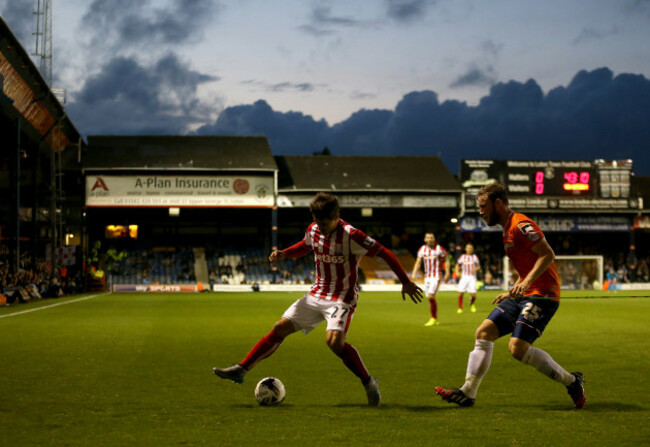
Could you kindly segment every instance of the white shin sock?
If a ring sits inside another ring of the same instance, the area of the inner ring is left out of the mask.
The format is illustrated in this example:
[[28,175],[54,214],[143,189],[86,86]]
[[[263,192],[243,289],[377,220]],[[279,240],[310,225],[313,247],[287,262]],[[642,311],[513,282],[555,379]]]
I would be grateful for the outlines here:
[[486,340],[476,340],[475,346],[474,350],[470,352],[468,362],[465,383],[460,389],[464,392],[465,395],[473,399],[476,398],[477,392],[481,382],[488,370],[491,364],[494,342]]
[[575,379],[573,375],[562,368],[559,364],[555,362],[549,354],[542,350],[534,347],[530,347],[521,359],[522,363],[532,366],[540,372],[550,378],[567,386],[571,384]]

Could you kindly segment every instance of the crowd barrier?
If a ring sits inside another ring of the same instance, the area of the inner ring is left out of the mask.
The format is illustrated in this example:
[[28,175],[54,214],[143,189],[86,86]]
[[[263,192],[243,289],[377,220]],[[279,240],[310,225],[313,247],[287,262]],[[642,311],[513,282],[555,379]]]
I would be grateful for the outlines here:
[[[211,289],[214,292],[237,292],[266,291],[285,292],[308,292],[311,288],[312,284],[260,284],[255,286],[248,284],[237,285],[219,284],[214,284]],[[190,285],[186,284],[164,284],[148,285],[126,284],[117,284],[112,287],[113,292],[195,292],[202,291],[203,287],[197,284]],[[400,292],[402,286],[399,284],[364,284],[360,286],[362,292],[389,291]],[[618,285],[617,290],[650,290],[650,283],[626,283]],[[438,291],[448,292],[457,290],[457,284],[442,284]],[[482,290],[502,290],[498,287],[487,287]]]
[[112,290],[115,292],[166,292],[164,293],[173,292],[196,292],[200,290],[198,284],[189,285],[187,284],[155,284],[150,285],[134,284],[114,284]]
[[650,283],[621,283],[623,284],[619,284],[619,290],[650,290]]
[[[311,284],[259,284],[259,291],[295,292],[308,292],[312,286]],[[253,285],[236,285],[216,284],[212,286],[212,292],[249,292],[253,291]],[[401,291],[402,287],[400,284],[362,284],[360,287],[362,292],[367,291],[371,292],[380,291]],[[444,284],[440,286],[439,291],[457,291],[457,284]]]

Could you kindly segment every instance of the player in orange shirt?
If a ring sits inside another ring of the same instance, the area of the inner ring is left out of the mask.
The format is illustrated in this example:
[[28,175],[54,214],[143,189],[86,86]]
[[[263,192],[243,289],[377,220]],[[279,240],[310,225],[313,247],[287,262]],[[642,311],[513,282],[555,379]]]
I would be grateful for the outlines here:
[[480,189],[477,197],[480,213],[489,226],[500,224],[504,229],[503,236],[504,248],[520,277],[510,290],[497,296],[493,302],[498,305],[477,329],[475,347],[469,356],[465,384],[457,389],[434,388],[436,392],[445,401],[463,406],[473,406],[479,386],[491,363],[494,342],[503,335],[512,334],[508,348],[513,358],[533,367],[546,376],[565,385],[577,409],[583,408],[586,398],[583,373],[569,373],[563,368],[546,352],[531,345],[539,338],[559,306],[560,289],[558,276],[554,262],[554,253],[537,224],[523,214],[510,210],[506,185],[494,183]]

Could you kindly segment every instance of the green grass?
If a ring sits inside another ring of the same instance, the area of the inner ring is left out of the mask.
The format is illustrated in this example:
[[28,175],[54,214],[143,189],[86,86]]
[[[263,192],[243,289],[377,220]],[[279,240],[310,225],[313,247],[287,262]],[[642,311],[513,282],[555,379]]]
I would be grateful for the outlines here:
[[[381,379],[383,407],[368,408],[362,386],[325,344],[324,324],[307,336],[293,334],[274,355],[250,372],[241,386],[214,377],[210,368],[238,362],[297,297],[298,293],[113,294],[6,317],[2,316],[75,300],[79,297],[45,301],[0,309],[0,446],[55,445],[83,446],[160,445],[357,445],[518,446],[647,445],[650,435],[650,298],[566,299],[537,346],[546,350],[565,368],[586,373],[588,400],[585,410],[575,411],[563,387],[508,356],[506,339],[497,342],[490,371],[483,382],[475,408],[458,408],[433,397],[433,386],[459,386],[463,381],[468,353],[473,347],[474,330],[491,309],[492,292],[479,294],[478,313],[455,314],[456,293],[442,293],[439,298],[441,326],[425,329],[429,305],[403,302],[398,293],[363,293],[347,340],[357,347],[372,374]],[[277,408],[258,407],[252,394],[257,380],[272,375],[281,379],[287,388],[287,400]]]

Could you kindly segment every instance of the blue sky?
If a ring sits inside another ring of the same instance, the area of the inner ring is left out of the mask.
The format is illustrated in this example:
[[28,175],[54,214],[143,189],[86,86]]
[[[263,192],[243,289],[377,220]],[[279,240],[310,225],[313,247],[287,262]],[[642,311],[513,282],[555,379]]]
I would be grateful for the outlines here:
[[[484,157],[551,158],[635,158],[639,172],[650,175],[648,130],[641,120],[649,114],[648,81],[650,74],[650,0],[548,0],[543,2],[522,0],[377,0],[351,1],[265,0],[215,1],[205,0],[54,0],[54,87],[67,89],[68,112],[82,134],[266,134],[275,153],[311,153],[327,146],[336,154],[440,154],[453,171],[459,158]],[[32,1],[0,0],[0,13],[29,52],[34,49]],[[596,117],[592,110],[607,109]]]

